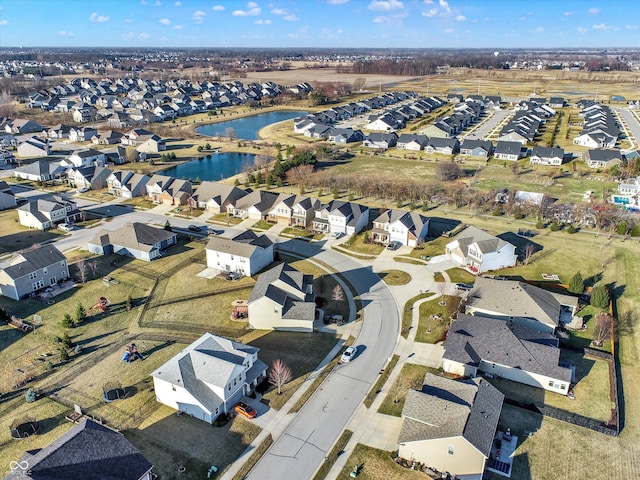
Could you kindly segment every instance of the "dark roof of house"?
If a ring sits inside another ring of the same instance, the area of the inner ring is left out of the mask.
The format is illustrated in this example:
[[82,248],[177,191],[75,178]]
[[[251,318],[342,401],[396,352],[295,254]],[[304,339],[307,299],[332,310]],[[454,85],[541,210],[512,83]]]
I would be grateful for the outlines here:
[[522,145],[520,142],[504,141],[498,141],[493,154],[514,154],[519,155],[522,149]]
[[485,380],[480,378],[462,381],[458,381],[427,373],[421,391],[409,390],[402,413],[403,422],[398,441],[403,443],[462,436],[488,459],[501,411],[504,397],[498,390]]
[[493,149],[493,145],[490,140],[468,139],[464,139],[461,145],[461,150],[473,150],[477,148],[481,148],[490,153]]
[[584,153],[592,161],[604,161],[621,160],[621,154],[620,150],[612,149],[591,149]]
[[313,279],[312,275],[304,274],[285,263],[282,263],[261,274],[256,282],[248,301],[252,302],[264,296],[268,293],[270,287],[282,291],[278,286],[272,285],[280,281],[300,292],[301,297],[306,298],[307,285],[312,285]]
[[109,232],[101,231],[88,243],[96,245],[104,245],[104,234],[108,235],[108,244],[112,244],[135,249],[141,251],[151,251],[154,245],[177,235],[172,232],[137,222],[133,222],[127,224],[119,229]]
[[46,245],[39,248],[23,252],[13,257],[10,261],[10,265],[3,270],[10,278],[15,279],[22,277],[32,272],[66,260],[66,258],[54,245]]
[[486,277],[478,277],[468,297],[468,306],[507,316],[526,318],[534,319],[546,325],[557,326],[559,321],[561,305],[577,306],[577,297],[556,293],[522,282],[510,280],[499,280]]
[[40,450],[25,453],[20,460],[28,462],[29,468],[26,473],[16,470],[4,479],[8,480],[23,478],[38,480],[137,480],[152,468],[152,464],[120,433],[89,419],[85,419],[52,443]]
[[247,230],[230,239],[224,238],[218,236],[211,238],[206,247],[207,250],[217,251],[247,258],[251,257],[256,250],[263,250],[274,244],[265,234],[258,236],[251,230]]
[[564,381],[571,382],[572,374],[571,369],[559,366],[560,351],[557,338],[550,334],[538,331],[504,319],[482,316],[473,316],[460,314],[447,333],[446,346],[443,358],[460,363],[478,367],[481,361],[498,364]]
[[537,156],[543,158],[554,158],[558,157],[562,159],[564,155],[564,149],[555,147],[551,148],[546,147],[534,146],[532,150],[531,156]]

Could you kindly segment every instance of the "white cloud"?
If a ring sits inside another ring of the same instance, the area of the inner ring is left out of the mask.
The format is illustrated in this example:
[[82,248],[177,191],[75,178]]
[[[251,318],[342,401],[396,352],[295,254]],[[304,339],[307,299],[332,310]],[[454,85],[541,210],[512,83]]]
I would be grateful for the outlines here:
[[291,14],[284,17],[283,18],[284,20],[289,21],[297,21],[300,19],[295,14]]
[[173,29],[178,30],[182,29],[184,27],[181,25],[176,25],[172,27]]
[[369,10],[380,11],[390,11],[400,9],[404,7],[403,2],[398,0],[372,0],[368,7]]
[[446,29],[445,28],[444,33],[445,33],[449,34],[454,33],[454,29],[450,28]]
[[607,30],[611,27],[603,23],[600,24],[597,24],[592,26],[593,29],[598,30]]
[[224,11],[225,9],[226,8],[222,5],[216,5],[212,7],[212,10],[217,11]]
[[206,15],[205,11],[199,10],[193,14],[192,19],[196,24],[200,24],[204,22],[204,18]]
[[176,1],[174,4],[175,7],[179,7],[183,5],[182,4],[180,1]]
[[62,36],[74,36],[74,32],[66,31],[63,30],[58,33]]
[[456,20],[461,22],[466,20],[466,17],[462,15],[458,15],[457,17],[456,15]]
[[160,0],[156,0],[156,1],[153,5],[157,7],[161,6],[162,4]]
[[566,16],[570,16],[574,15],[575,12],[571,11],[567,11],[562,15]]
[[248,2],[246,10],[236,10],[232,12],[232,15],[237,16],[257,16],[262,13],[261,9],[256,2]]
[[95,12],[93,12],[89,17],[90,22],[94,22],[103,23],[109,21],[110,17],[108,16],[99,15]]
[[625,25],[625,29],[628,30],[636,30],[638,28],[637,25]]
[[434,2],[434,0],[424,0],[424,3],[427,4],[433,4]]
[[383,24],[383,23],[392,26],[401,27],[403,23],[403,19],[408,16],[406,12],[399,12],[399,13],[383,15],[375,17],[373,20],[374,23]]
[[165,18],[162,19],[158,22],[164,25],[170,25],[171,23],[171,21],[169,19]]
[[344,4],[349,2],[349,0],[328,0],[328,3],[337,5],[338,4]]
[[8,25],[10,23],[5,19],[1,20],[0,21],[0,26]]
[[275,8],[271,10],[271,13],[275,15],[286,15],[287,13],[287,11],[283,9],[277,8]]
[[145,32],[138,34],[138,39],[147,39],[151,36],[147,33],[143,33]]
[[422,12],[422,16],[427,17],[434,17],[437,13],[438,12],[437,8],[433,8],[426,12]]
[[600,8],[594,7],[593,7],[589,9],[588,10],[587,12],[591,15],[598,15],[600,12]]
[[260,19],[258,20],[257,20],[253,23],[260,25],[269,25],[272,23],[270,19]]
[[122,34],[122,38],[125,40],[130,40],[134,38],[135,34],[133,32],[129,32],[125,34]]
[[133,23],[134,20],[129,18],[123,20],[125,21],[123,22],[128,23]]
[[289,38],[294,39],[298,38],[298,35],[293,33],[289,33],[288,36]]
[[536,32],[539,33],[545,32],[544,31],[544,27],[540,26],[536,28]]
[[577,31],[581,34],[585,34],[588,30],[589,29],[579,26],[581,27],[577,27]]

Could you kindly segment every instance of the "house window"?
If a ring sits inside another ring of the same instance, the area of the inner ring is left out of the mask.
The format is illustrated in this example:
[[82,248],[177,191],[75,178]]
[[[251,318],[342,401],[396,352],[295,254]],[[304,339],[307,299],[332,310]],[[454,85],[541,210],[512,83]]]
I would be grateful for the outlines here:
[[276,305],[274,308],[274,313],[278,313],[278,308]]
[[55,285],[56,281],[56,277],[51,277],[50,280],[50,285]]
[[454,455],[455,451],[455,447],[450,445],[448,447],[448,454],[450,455]]
[[561,390],[566,390],[566,384],[563,384],[560,386]]
[[227,387],[227,388],[230,392],[232,386],[231,385],[230,383]]
[[32,283],[32,287],[33,291],[35,291],[44,287],[44,282],[41,280],[40,279],[39,281]]
[[37,277],[37,272],[33,272],[29,274],[29,279],[36,279]]
[[172,389],[175,393],[176,389],[175,385],[172,385]]
[[64,260],[62,261],[61,261],[60,265],[63,267],[65,267],[66,263],[66,261]]
[[553,380],[550,380],[549,383],[549,387],[553,387],[554,385],[554,384]]
[[48,271],[47,267],[44,267],[43,270],[43,274],[47,274],[48,272]]

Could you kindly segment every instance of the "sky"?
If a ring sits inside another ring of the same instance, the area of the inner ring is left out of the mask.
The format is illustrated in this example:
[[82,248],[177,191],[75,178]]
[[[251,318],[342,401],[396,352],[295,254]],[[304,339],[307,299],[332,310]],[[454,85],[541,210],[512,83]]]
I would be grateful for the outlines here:
[[307,0],[101,0],[0,0],[0,46],[83,47],[269,47],[290,48],[301,47],[336,48],[477,48],[640,47],[640,0]]

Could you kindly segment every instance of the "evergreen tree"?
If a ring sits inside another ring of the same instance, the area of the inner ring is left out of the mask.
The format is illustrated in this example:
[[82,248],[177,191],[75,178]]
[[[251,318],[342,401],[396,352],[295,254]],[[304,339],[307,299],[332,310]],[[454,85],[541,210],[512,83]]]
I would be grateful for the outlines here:
[[72,328],[76,325],[70,314],[66,313],[68,314],[65,314],[61,323],[62,327],[65,328]]
[[576,294],[581,294],[584,290],[584,281],[582,276],[580,272],[577,272],[571,279],[568,286],[568,292]]
[[32,403],[36,401],[37,397],[36,393],[35,392],[32,388],[29,388],[25,395],[25,401],[28,403]]
[[86,311],[83,305],[78,303],[78,307],[76,313],[76,323],[79,324],[86,319],[87,315]]
[[605,286],[600,284],[596,284],[593,288],[590,301],[590,305],[594,307],[602,309],[606,309],[609,305],[610,298],[608,290]]

